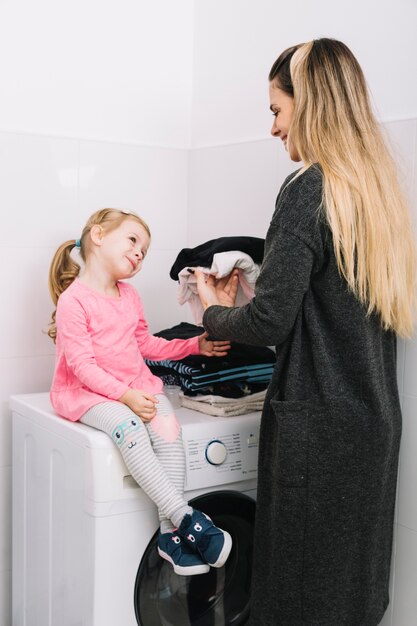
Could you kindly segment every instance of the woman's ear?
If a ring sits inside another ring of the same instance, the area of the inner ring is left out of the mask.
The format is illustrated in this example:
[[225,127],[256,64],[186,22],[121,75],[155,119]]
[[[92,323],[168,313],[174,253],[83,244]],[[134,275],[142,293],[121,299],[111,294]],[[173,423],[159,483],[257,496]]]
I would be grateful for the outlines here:
[[104,232],[101,226],[96,224],[90,229],[90,237],[93,243],[96,245],[100,246],[102,242],[103,238]]

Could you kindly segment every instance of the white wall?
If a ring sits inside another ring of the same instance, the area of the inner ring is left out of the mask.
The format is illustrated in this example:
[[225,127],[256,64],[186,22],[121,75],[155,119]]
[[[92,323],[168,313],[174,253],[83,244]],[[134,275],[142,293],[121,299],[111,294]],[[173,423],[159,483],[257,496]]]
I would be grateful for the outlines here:
[[225,143],[258,140],[265,137],[272,122],[267,95],[267,77],[273,62],[285,47],[320,37],[334,37],[346,42],[359,59],[367,78],[380,119],[386,121],[417,116],[417,61],[415,31],[417,20],[417,3],[410,0],[399,0],[394,4],[388,0],[367,0],[363,2],[333,2],[329,0],[279,2],[271,0],[199,0],[195,2],[195,37],[193,93],[193,147],[213,146]]
[[[405,78],[416,75],[417,54],[411,35],[416,21],[416,4],[410,0],[400,0],[393,6],[385,0],[362,3],[356,11],[348,1],[335,5],[329,1],[280,3],[275,0],[156,0],[150,3],[145,0],[75,0],[71,4],[53,0],[1,0],[0,11],[0,204],[3,218],[0,233],[0,261],[3,272],[3,294],[0,323],[0,626],[10,626],[11,545],[11,428],[8,398],[13,393],[47,390],[53,368],[53,345],[42,332],[52,311],[45,278],[51,254],[62,240],[77,236],[89,213],[105,205],[137,209],[150,224],[154,239],[142,273],[134,280],[142,294],[152,331],[187,318],[187,313],[176,304],[175,284],[167,276],[178,249],[226,234],[264,235],[268,225],[278,187],[292,167],[281,147],[268,135],[271,121],[267,99],[267,74],[274,58],[286,46],[320,34],[341,37],[354,49],[366,72],[380,116],[395,142],[417,223],[416,154],[417,84]],[[393,622],[389,613],[383,626],[411,626],[416,610],[417,522],[412,478],[416,476],[417,344],[400,344],[399,379],[404,411],[404,436],[400,478]]]
[[67,2],[60,0],[2,0],[0,7],[0,129],[48,134],[185,147],[189,145],[189,123],[191,102],[192,36],[193,0],[117,0],[74,0]]

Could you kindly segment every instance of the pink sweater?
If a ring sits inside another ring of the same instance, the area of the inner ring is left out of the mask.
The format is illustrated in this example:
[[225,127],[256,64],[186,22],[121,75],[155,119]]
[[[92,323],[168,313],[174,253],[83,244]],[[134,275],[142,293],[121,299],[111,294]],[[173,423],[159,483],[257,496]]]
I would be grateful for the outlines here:
[[50,395],[52,405],[58,414],[72,421],[77,421],[90,407],[107,400],[118,400],[129,388],[140,389],[153,394],[160,393],[163,387],[161,379],[153,375],[144,362],[144,357],[154,360],[170,358],[178,360],[193,354],[199,354],[198,337],[187,340],[177,339],[170,341],[150,335],[140,299],[134,287],[126,283],[118,282],[120,295],[117,299],[95,291],[76,279],[59,297],[56,316],[57,332],[55,369]]

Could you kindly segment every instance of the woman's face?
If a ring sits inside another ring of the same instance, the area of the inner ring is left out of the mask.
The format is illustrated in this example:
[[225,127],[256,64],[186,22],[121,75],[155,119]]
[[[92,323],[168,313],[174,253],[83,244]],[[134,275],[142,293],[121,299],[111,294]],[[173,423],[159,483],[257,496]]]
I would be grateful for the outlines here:
[[285,148],[288,152],[291,159],[297,162],[301,160],[296,148],[291,141],[291,137],[288,136],[294,109],[294,105],[293,98],[275,85],[272,81],[269,86],[270,108],[274,116],[274,121],[271,130],[271,134],[275,137],[279,138],[283,141]]

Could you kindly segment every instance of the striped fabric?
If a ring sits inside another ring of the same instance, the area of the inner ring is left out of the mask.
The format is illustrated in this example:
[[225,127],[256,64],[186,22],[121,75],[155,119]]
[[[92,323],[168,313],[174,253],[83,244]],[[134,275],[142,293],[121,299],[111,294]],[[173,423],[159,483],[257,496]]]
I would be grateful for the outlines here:
[[[167,531],[168,527],[179,526],[185,514],[192,513],[192,508],[188,506],[183,497],[185,469],[185,458],[181,430],[175,442],[167,442],[161,435],[154,432],[152,428],[152,422],[144,424],[138,416],[122,403],[115,401],[108,401],[94,406],[85,413],[79,421],[107,433],[117,444],[126,465],[132,476],[148,496],[157,506],[163,532]],[[157,394],[158,401],[157,410],[159,415],[168,415],[174,412],[168,400],[164,394]],[[167,520],[171,520],[172,524],[167,524]]]

